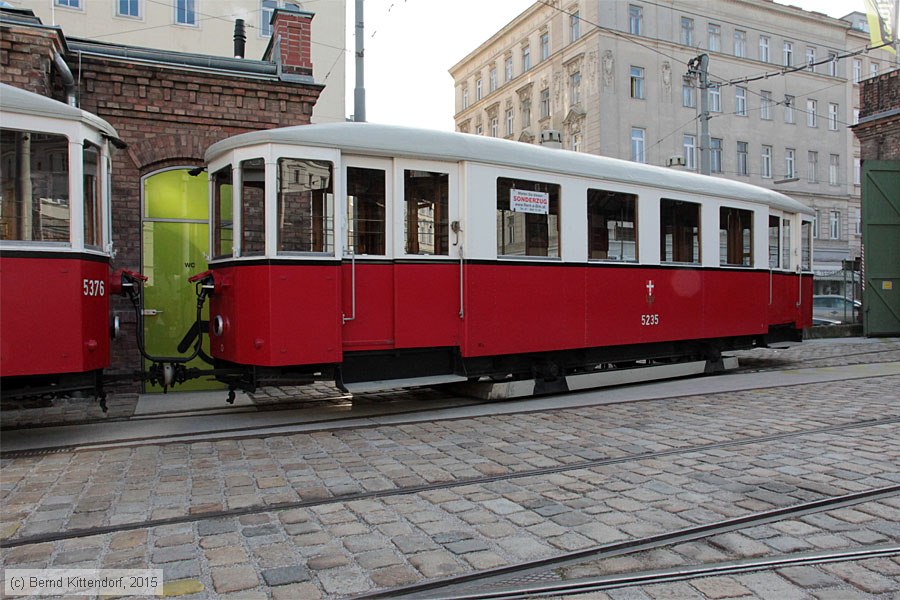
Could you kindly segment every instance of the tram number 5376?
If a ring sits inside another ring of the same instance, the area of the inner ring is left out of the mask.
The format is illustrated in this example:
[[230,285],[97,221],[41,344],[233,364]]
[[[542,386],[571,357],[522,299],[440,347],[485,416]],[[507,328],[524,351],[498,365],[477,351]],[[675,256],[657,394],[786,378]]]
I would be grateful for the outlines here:
[[105,296],[105,283],[103,280],[85,279],[83,281],[83,295],[90,297]]
[[659,314],[641,314],[641,326],[654,326],[659,325]]

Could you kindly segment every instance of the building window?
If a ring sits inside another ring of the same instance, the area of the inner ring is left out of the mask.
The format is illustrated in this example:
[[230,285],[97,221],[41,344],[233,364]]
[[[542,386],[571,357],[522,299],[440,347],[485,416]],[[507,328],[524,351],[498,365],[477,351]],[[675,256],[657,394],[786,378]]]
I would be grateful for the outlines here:
[[279,7],[279,0],[261,0],[260,5],[260,25],[259,29],[260,35],[266,37],[271,36],[273,32],[271,20],[272,19],[273,11]]
[[785,41],[783,47],[783,62],[784,66],[792,66],[793,62],[793,46],[792,42]]
[[531,69],[531,60],[530,45],[525,45],[522,49],[522,66],[523,72],[527,71]]
[[734,56],[739,57],[746,57],[746,38],[747,36],[746,31],[736,29],[734,32],[734,45],[733,43]]
[[689,46],[693,46],[694,42],[693,40],[694,24],[694,19],[683,17],[681,19],[681,44]]
[[841,234],[840,211],[838,210],[832,210],[829,214],[829,227],[830,239],[835,240],[841,239],[840,232]]
[[644,99],[644,69],[641,67],[631,66],[630,71],[630,93],[632,98],[640,99]]
[[483,125],[480,123],[478,123],[475,128],[475,134],[478,135],[483,135]]
[[580,24],[581,20],[578,12],[576,11],[570,15],[570,41],[573,42],[577,41],[580,37]]
[[587,189],[588,259],[593,259],[632,262],[637,260],[636,195],[595,189]]
[[766,178],[772,178],[772,146],[762,146],[761,159],[761,177]]
[[862,61],[859,59],[853,59],[853,63],[852,67],[853,71],[853,82],[858,84],[862,77]]
[[839,155],[833,154],[830,155],[829,170],[829,185],[839,185],[839,177],[840,159]]
[[449,202],[449,173],[412,170],[404,170],[404,195],[405,213],[404,217],[405,253],[409,255],[449,255],[449,246],[448,208]]
[[642,12],[642,7],[635,5],[629,5],[629,32],[634,35],[642,35],[642,23],[643,19]]
[[709,110],[712,112],[721,112],[721,93],[718,85],[714,84],[710,84],[708,90]]
[[810,183],[818,183],[818,151],[808,151],[807,172],[807,181]]
[[82,9],[81,0],[55,0],[55,5],[60,7],[64,7],[74,9]]
[[721,50],[721,29],[720,25],[710,23],[708,26],[708,50],[717,52]]
[[511,108],[507,109],[505,114],[506,118],[506,126],[505,135],[508,137],[512,136],[514,132],[514,110]]
[[497,117],[492,117],[490,123],[490,133],[491,137],[498,137],[499,133],[499,121]]
[[140,0],[117,0],[117,16],[124,17],[137,18],[141,18],[140,7]]
[[746,88],[740,87],[739,86],[735,88],[735,114],[738,116],[747,116],[746,92]]
[[722,143],[722,139],[716,138],[711,138],[710,143],[711,172],[716,173],[723,173]]
[[540,91],[540,113],[542,119],[550,117],[550,92],[548,87]]
[[817,101],[813,99],[807,99],[807,126],[813,128],[817,127]]
[[581,102],[581,76],[580,72],[575,72],[570,77],[569,85],[570,89],[570,104],[573,106]]
[[513,78],[513,62],[512,57],[507,57],[505,61],[505,82],[510,82]]
[[635,162],[646,163],[645,148],[645,130],[642,128],[631,128],[631,160]]
[[467,109],[469,105],[469,94],[468,89],[469,88],[466,87],[462,88],[462,107],[463,109]]
[[531,99],[530,97],[521,101],[522,123],[522,127],[525,128],[529,127],[531,124]]
[[571,136],[570,143],[570,149],[575,152],[579,152],[581,148],[581,134],[576,133]]
[[878,75],[879,71],[879,66],[876,62],[871,62],[869,71],[870,71],[869,76],[871,77],[875,77]]
[[497,79],[497,71],[496,66],[491,66],[489,73],[489,93],[494,92],[497,88],[498,84]]
[[820,213],[819,209],[815,209],[813,218],[812,223],[812,235],[813,239],[819,239],[819,221],[820,223],[819,217]]
[[790,95],[785,95],[784,106],[784,122],[790,124],[795,123],[794,106],[795,101],[795,97]]
[[483,80],[480,78],[476,80],[476,101],[480,101],[483,97]]
[[737,159],[737,174],[740,176],[749,176],[748,144],[748,142],[737,141],[737,146],[736,153]]
[[860,109],[858,108],[854,108],[853,111],[852,122],[853,126],[859,123]]
[[816,53],[816,49],[813,47],[807,47],[806,52],[806,61],[807,65],[806,70],[811,72],[815,72]]
[[700,221],[700,204],[663,198],[660,201],[660,261],[665,262],[700,263],[700,241],[699,237]]
[[762,36],[762,34],[759,38],[759,60],[766,63],[770,62],[770,38],[767,36]]
[[772,94],[770,91],[761,91],[760,112],[760,118],[764,120],[771,120],[771,116]]
[[795,177],[795,150],[790,148],[785,149],[785,179],[791,179]]
[[749,210],[720,207],[720,265],[727,266],[752,266],[753,260],[753,213]]
[[829,103],[828,122],[828,129],[834,131],[838,130],[838,114],[839,104]]
[[683,107],[694,108],[696,104],[694,87],[692,79],[687,77],[683,79],[682,93],[683,99]]
[[853,181],[854,185],[859,186],[861,185],[861,158],[854,158]]
[[683,137],[683,149],[686,169],[696,170],[696,137],[693,135],[684,134]]
[[838,62],[837,53],[833,52],[828,53],[829,58],[828,67],[828,75],[834,77],[838,76]]
[[[560,231],[559,227],[560,185],[543,182],[499,177],[497,181],[497,256],[525,256],[558,258],[560,254]],[[509,235],[511,229],[513,234]]]
[[541,59],[542,61],[548,59],[550,55],[550,46],[549,33],[545,32],[540,35],[540,45]]
[[175,22],[178,24],[195,26],[197,23],[197,15],[196,11],[195,0],[175,0]]

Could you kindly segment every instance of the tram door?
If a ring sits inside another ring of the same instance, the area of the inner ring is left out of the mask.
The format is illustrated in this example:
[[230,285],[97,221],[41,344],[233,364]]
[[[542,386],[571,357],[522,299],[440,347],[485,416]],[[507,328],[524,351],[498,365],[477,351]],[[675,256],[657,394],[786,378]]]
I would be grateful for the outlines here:
[[[206,270],[209,238],[208,233],[208,195],[206,174],[191,176],[187,169],[172,169],[149,176],[143,180],[142,271],[148,278],[143,287],[144,340],[148,355],[169,357],[187,355],[193,352],[196,339],[196,297],[193,284],[188,282],[188,277]],[[199,356],[188,363],[188,367],[209,368],[208,304],[202,313],[203,345]],[[223,385],[206,379],[193,379],[176,387],[172,391],[220,389]],[[162,392],[162,387],[145,383],[145,392]],[[145,360],[145,370],[151,363]]]

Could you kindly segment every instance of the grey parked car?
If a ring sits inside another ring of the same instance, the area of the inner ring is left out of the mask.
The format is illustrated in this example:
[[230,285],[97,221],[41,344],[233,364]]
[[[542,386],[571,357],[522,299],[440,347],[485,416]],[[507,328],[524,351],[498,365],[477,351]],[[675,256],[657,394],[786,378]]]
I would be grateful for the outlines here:
[[861,321],[861,303],[857,300],[849,299],[839,295],[813,295],[813,317],[826,319],[837,320],[844,323],[856,323]]

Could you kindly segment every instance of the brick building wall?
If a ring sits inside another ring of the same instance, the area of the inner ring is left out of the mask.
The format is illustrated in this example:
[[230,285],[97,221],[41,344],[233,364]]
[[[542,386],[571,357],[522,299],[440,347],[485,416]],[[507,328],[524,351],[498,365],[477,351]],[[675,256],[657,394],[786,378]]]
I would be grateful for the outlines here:
[[[239,133],[276,127],[307,124],[323,86],[312,83],[308,53],[311,13],[295,15],[279,9],[281,19],[302,19],[304,26],[293,28],[304,33],[306,53],[282,51],[282,60],[295,56],[305,64],[286,65],[287,78],[275,74],[274,65],[270,76],[240,70],[194,67],[172,61],[172,53],[160,53],[160,60],[138,60],[105,54],[100,43],[90,52],[74,52],[59,28],[41,26],[32,16],[32,22],[0,21],[0,81],[65,102],[62,80],[53,64],[54,52],[62,53],[78,85],[79,107],[102,118],[115,127],[127,147],[114,155],[112,170],[112,239],[116,253],[112,267],[140,271],[142,230],[141,178],[169,167],[189,167],[202,165],[205,152],[212,143]],[[112,369],[132,371],[141,368],[141,360],[134,342],[135,318],[129,302],[116,298],[112,306],[122,320],[125,337],[112,343]],[[295,36],[281,41],[281,45],[304,42]]]
[[860,121],[853,129],[861,145],[861,160],[900,160],[900,69],[895,69],[880,76],[863,81],[860,90]]

